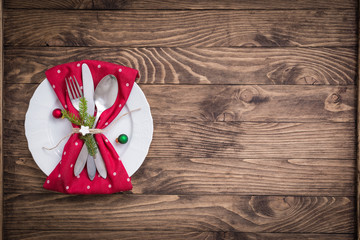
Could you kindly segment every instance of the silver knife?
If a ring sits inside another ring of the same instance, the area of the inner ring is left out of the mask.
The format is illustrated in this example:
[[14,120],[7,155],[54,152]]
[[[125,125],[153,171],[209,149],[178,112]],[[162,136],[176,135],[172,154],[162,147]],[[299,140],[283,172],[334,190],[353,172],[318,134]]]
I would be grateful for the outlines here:
[[[87,102],[87,113],[92,116],[94,115],[95,108],[94,97],[94,84],[90,69],[89,68],[87,64],[82,64],[82,72],[83,88],[84,96]],[[78,176],[82,171],[85,165],[85,163],[87,163],[87,167],[88,175],[91,180],[93,180],[96,174],[96,169],[95,164],[92,157],[90,161],[88,157],[89,155],[85,143],[79,155],[80,159],[78,158],[77,162],[75,164],[74,168],[74,172],[75,176]],[[84,153],[86,152],[87,154]]]

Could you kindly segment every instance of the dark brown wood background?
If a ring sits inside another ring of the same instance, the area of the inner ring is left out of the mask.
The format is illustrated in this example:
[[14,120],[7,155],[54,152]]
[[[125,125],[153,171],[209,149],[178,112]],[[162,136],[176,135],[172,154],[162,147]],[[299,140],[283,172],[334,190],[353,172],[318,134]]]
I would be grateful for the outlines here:
[[[358,3],[353,0],[292,1],[288,0],[249,0],[145,1],[80,0],[46,1],[4,0],[4,94],[3,124],[4,186],[4,239],[302,239],[356,239],[356,132],[358,32]],[[84,59],[98,59],[139,69],[141,76],[138,82],[150,102],[154,121],[154,136],[148,156],[143,165],[133,177],[134,188],[132,192],[111,195],[81,196],[59,194],[43,190],[42,185],[46,177],[36,165],[28,149],[24,131],[24,120],[29,101],[36,88],[45,78],[44,71],[55,65]]]

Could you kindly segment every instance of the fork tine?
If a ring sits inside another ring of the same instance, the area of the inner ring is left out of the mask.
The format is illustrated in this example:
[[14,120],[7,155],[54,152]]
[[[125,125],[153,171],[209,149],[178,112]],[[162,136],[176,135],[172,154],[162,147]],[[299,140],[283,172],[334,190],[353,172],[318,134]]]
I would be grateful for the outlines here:
[[66,77],[65,80],[66,85],[68,93],[68,94],[71,100],[75,99],[74,98],[72,92],[69,87],[68,79]]
[[76,84],[78,92],[80,93],[80,97],[83,97],[83,92],[79,85],[79,84],[74,74],[74,79],[76,80],[74,80]]
[[73,93],[74,91],[74,95],[76,99],[80,97],[80,95],[74,81],[76,81],[71,77],[69,77],[70,81],[70,88],[71,86]]
[[75,91],[74,88],[73,84],[71,80],[72,80],[70,76],[68,79],[68,83],[70,88],[71,94],[72,92],[73,99],[77,99],[77,96]]

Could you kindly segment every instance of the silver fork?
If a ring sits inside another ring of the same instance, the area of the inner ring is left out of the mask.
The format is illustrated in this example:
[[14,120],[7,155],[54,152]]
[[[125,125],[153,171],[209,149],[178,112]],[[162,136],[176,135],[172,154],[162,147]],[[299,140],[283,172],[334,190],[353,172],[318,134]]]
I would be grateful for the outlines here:
[[[94,179],[96,172],[96,167],[94,161],[95,160],[89,161],[87,161],[88,156],[88,152],[87,148],[84,144],[80,152],[77,160],[74,167],[74,175],[77,176],[80,174],[83,169],[85,165],[86,162],[87,164],[87,170],[89,178],[92,180]],[[83,92],[75,76],[71,77],[71,75],[69,78],[65,78],[65,81],[68,93],[70,99],[72,104],[77,111],[79,111],[79,106],[80,100],[83,96]]]
[[68,93],[69,96],[72,104],[77,111],[79,111],[79,108],[80,98],[84,96],[83,95],[82,89],[81,89],[75,76],[71,77],[71,75],[69,78],[65,78],[65,81]]

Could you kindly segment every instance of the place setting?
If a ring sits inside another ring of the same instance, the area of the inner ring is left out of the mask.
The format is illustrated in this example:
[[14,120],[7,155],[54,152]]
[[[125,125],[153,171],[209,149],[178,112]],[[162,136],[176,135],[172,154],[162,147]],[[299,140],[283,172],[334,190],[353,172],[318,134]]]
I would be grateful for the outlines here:
[[127,67],[107,62],[92,60],[84,60],[54,66],[45,72],[46,77],[35,91],[30,101],[29,106],[25,119],[25,133],[30,151],[37,165],[47,176],[43,186],[46,189],[68,194],[108,194],[132,190],[131,177],[140,167],[145,159],[149,149],[153,133],[153,122],[149,105],[144,94],[135,81],[139,76],[137,70]]

